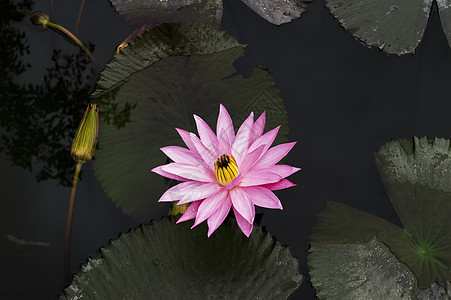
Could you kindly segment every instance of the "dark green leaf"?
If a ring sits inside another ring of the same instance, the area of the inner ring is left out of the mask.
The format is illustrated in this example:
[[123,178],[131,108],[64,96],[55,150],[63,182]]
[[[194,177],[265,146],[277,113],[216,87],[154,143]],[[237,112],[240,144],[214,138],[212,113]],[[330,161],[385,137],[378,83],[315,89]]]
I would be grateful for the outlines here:
[[111,0],[112,4],[120,14],[125,16],[127,20],[134,24],[139,25],[148,24],[152,26],[168,22],[177,22],[203,24],[213,25],[219,28],[222,18],[223,5],[222,0],[172,0],[168,1],[154,0]]
[[404,227],[415,242],[414,253],[409,257],[402,258],[408,265],[417,277],[421,287],[426,287],[436,280],[445,287],[447,281],[451,280],[451,169],[450,144],[449,140],[437,138],[430,141],[425,138],[420,139],[415,137],[411,141],[405,140],[393,141],[383,146],[379,152],[375,154],[376,164],[390,199]]
[[161,59],[172,56],[191,55],[204,55],[232,48],[240,45],[235,38],[229,36],[224,32],[218,31],[211,27],[206,25],[162,24],[140,35],[118,54],[113,57],[112,61],[108,63],[101,75],[95,90],[92,95],[94,97],[111,90],[117,84],[123,83],[129,76],[148,67]]
[[405,265],[399,262],[395,256],[390,252],[386,246],[375,239],[373,239],[367,243],[327,244],[313,243],[308,255],[308,263],[310,268],[311,280],[317,291],[317,296],[321,299],[411,299],[415,291],[416,283],[415,277]]
[[449,0],[447,1],[441,0],[443,1],[438,0],[437,3],[439,11],[440,19],[442,24],[443,30],[447,38],[448,42],[448,43],[451,47],[451,4]]
[[356,243],[367,243],[374,237],[388,246],[390,250],[399,258],[410,257],[414,252],[415,245],[403,229],[383,219],[357,209],[338,202],[327,202],[326,208],[317,215],[318,221],[314,228],[311,237],[311,244],[333,244]]
[[432,4],[432,0],[412,0],[408,1],[394,0],[365,1],[357,0],[327,0],[327,5],[332,13],[342,26],[368,45],[377,47],[388,53],[395,53],[399,55],[407,53],[413,53],[420,42],[428,20]]
[[415,137],[411,140],[403,139],[390,142],[383,146],[375,155],[376,164],[384,183],[403,182],[408,182],[414,184],[426,185],[432,188],[451,192],[451,156],[450,141],[442,138],[436,138],[430,141],[426,137],[420,138]]
[[263,18],[269,22],[278,25],[289,22],[293,19],[297,18],[306,10],[304,2],[311,2],[311,0],[306,1],[290,0],[240,0],[248,6]]
[[268,232],[264,232],[260,227],[255,227],[249,239],[245,237],[234,221],[230,221],[222,225],[209,239],[206,235],[208,226],[202,224],[194,230],[189,229],[189,223],[175,224],[175,219],[166,218],[161,221],[140,227],[120,236],[118,240],[113,241],[109,247],[101,249],[101,256],[95,259],[89,259],[88,263],[82,266],[82,272],[74,276],[73,282],[66,290],[62,299],[238,299],[285,299],[300,285],[302,277],[298,272],[298,261],[292,257],[288,248],[280,245]]

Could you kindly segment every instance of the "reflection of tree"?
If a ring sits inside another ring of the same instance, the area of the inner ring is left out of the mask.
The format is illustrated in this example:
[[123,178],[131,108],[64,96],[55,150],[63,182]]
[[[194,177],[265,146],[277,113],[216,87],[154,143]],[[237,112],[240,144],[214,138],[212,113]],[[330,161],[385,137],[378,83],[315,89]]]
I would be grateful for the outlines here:
[[[0,32],[1,42],[0,49],[0,97],[1,101],[0,112],[0,151],[4,152],[13,164],[35,172],[37,180],[54,179],[64,186],[71,185],[74,168],[74,164],[70,154],[70,149],[73,138],[81,117],[89,101],[88,95],[95,75],[89,60],[83,52],[79,51],[70,55],[63,54],[55,49],[52,56],[53,66],[48,68],[45,73],[43,83],[39,85],[21,85],[14,82],[15,78],[26,70],[30,66],[23,64],[20,60],[20,56],[30,54],[24,33],[12,27],[12,23],[24,19],[17,11],[23,9],[31,10],[32,2],[27,0],[17,4],[3,0],[1,5]],[[108,102],[99,108],[114,119],[123,120],[123,125],[128,119],[130,108],[126,111],[118,109],[111,111],[104,111],[113,108]],[[94,46],[88,45],[92,52]]]
[[86,105],[93,72],[86,74],[87,66],[91,63],[80,50],[76,54],[68,55],[62,55],[60,51],[54,51],[52,58],[54,66],[48,68],[44,77],[43,84],[34,86],[30,85],[25,89],[23,94],[13,98],[7,97],[3,101],[4,105],[0,106],[1,126],[7,129],[0,135],[2,147],[14,164],[30,170],[34,167],[39,169],[36,174],[37,181],[50,178],[58,180],[62,184],[68,186],[72,182],[73,162],[70,156],[70,146],[75,132]]

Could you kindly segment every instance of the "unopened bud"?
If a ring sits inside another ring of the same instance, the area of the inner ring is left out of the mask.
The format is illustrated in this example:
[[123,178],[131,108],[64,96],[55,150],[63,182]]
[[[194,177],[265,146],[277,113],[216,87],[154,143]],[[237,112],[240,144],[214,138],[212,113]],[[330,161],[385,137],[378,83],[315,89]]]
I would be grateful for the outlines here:
[[92,159],[94,155],[99,131],[99,110],[97,104],[90,104],[87,108],[83,116],[83,118],[78,128],[74,139],[72,145],[71,152],[72,158],[76,161],[86,162]]
[[190,204],[190,203],[179,205],[176,204],[178,203],[174,203],[171,208],[170,215],[175,216],[179,214],[184,214],[188,208]]
[[39,12],[35,12],[30,15],[30,20],[32,24],[37,25],[41,25],[44,27],[46,27],[48,22],[49,22],[49,16],[46,14]]

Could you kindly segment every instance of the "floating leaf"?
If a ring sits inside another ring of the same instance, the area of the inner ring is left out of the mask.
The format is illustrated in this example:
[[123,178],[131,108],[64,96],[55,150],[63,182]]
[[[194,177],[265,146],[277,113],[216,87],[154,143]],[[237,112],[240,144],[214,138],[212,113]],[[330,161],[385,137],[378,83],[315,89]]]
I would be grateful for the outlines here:
[[[327,5],[331,12],[343,27],[368,45],[377,47],[388,53],[394,53],[400,55],[407,53],[413,53],[418,45],[423,35],[430,13],[432,5],[432,0],[414,0],[408,1],[394,0],[367,1],[355,0],[341,1],[343,0],[327,0]],[[441,2],[449,2],[447,1],[438,1]],[[442,13],[441,7],[439,12]]]
[[306,10],[305,5],[301,2],[310,2],[312,1],[284,0],[240,0],[244,3],[258,14],[263,18],[269,22],[278,25],[289,22],[293,19],[297,18]]
[[409,182],[413,184],[417,183],[428,186],[432,188],[451,192],[451,148],[450,141],[442,138],[436,138],[430,141],[426,137],[420,138],[414,137],[413,140],[402,139],[390,142],[383,146],[375,155],[376,164],[384,182]]
[[242,45],[238,43],[236,39],[228,35],[224,32],[218,31],[208,26],[196,25],[174,24],[163,24],[137,36],[134,41],[130,43],[134,47],[128,47],[124,49],[109,62],[101,74],[95,90],[92,95],[93,97],[108,91],[112,92],[112,88],[117,84],[122,83],[132,74],[147,68],[156,62],[164,58],[172,56],[193,55],[201,55],[210,54]]
[[440,20],[442,24],[443,30],[447,38],[448,42],[448,43],[451,47],[451,2],[448,0],[438,0],[436,2],[438,6],[440,18]]
[[[418,244],[407,231],[376,216],[337,202],[327,202],[326,208],[318,214],[318,221],[314,228],[311,238],[311,249],[307,257],[313,284],[318,291],[318,297],[327,298],[340,294],[342,299],[353,299],[343,295],[349,294],[362,295],[367,292],[367,285],[359,284],[361,272],[355,274],[354,281],[350,277],[348,284],[341,289],[338,288],[341,282],[346,278],[345,273],[342,274],[345,278],[338,278],[331,281],[332,272],[338,273],[340,264],[347,264],[347,258],[334,251],[348,251],[350,256],[358,255],[359,251],[365,248],[365,244],[370,243],[373,237],[387,246],[396,257],[400,263],[405,263],[414,274],[424,276],[429,271],[418,254]],[[408,289],[410,295],[424,293],[423,289],[418,291],[418,286],[425,288],[429,286],[429,282],[422,284],[415,280]],[[395,282],[388,282],[382,288],[390,293],[395,291]],[[335,261],[336,267],[326,270],[323,266],[328,260]],[[423,266],[424,270],[418,270],[418,266]],[[401,274],[392,273],[393,277]],[[441,284],[446,287],[446,280]],[[367,280],[377,280],[371,277]],[[375,299],[384,299],[383,296]],[[378,274],[382,277],[387,275]],[[364,297],[356,299],[367,299]],[[391,299],[399,299],[395,297]]]
[[[435,281],[445,288],[451,279],[451,195],[449,183],[450,172],[449,141],[437,138],[433,140],[415,138],[411,141],[403,140],[391,142],[382,147],[380,151],[375,154],[376,163],[391,201],[403,225],[404,230],[384,220],[354,208],[335,202],[328,202],[326,208],[318,214],[318,223],[314,228],[311,238],[312,246],[323,245],[333,245],[351,243],[368,243],[373,236],[386,245],[399,261],[406,264],[417,279],[419,288],[427,288]],[[324,278],[322,277],[318,282],[322,282]],[[363,289],[357,293],[364,293]]]
[[415,291],[416,281],[415,277],[408,268],[408,267],[398,261],[396,257],[390,252],[386,246],[373,238],[369,243],[329,244],[313,244],[308,255],[308,262],[310,269],[311,280],[317,291],[317,296],[321,299],[411,299]]
[[421,139],[414,137],[411,141],[403,140],[391,142],[382,147],[380,151],[375,154],[376,163],[388,195],[404,227],[416,243],[414,250],[415,254],[412,258],[406,258],[406,262],[418,278],[421,287],[426,287],[434,281],[438,281],[441,285],[445,286],[447,281],[451,280],[451,169],[450,144],[449,140],[438,138],[430,141],[426,138]]
[[312,244],[317,243],[337,244],[348,243],[367,243],[374,237],[388,245],[391,251],[395,253],[401,254],[410,250],[414,245],[403,229],[383,219],[360,210],[338,202],[331,202],[326,203],[326,208],[317,215],[317,224],[313,227],[313,232],[310,238]]
[[282,125],[275,143],[285,142],[288,136],[287,115],[280,94],[270,74],[262,68],[255,69],[250,78],[244,78],[236,73],[232,63],[243,54],[244,48],[237,43],[235,39],[204,25],[165,24],[157,27],[139,36],[117,55],[102,74],[96,90],[92,94],[99,105],[105,102],[121,107],[131,103],[137,106],[130,111],[129,121],[119,130],[113,121],[103,116],[99,138],[99,147],[94,164],[96,175],[110,198],[126,213],[141,220],[149,220],[157,206],[163,206],[153,199],[161,197],[165,185],[161,176],[150,173],[151,169],[166,162],[166,158],[159,148],[170,145],[183,145],[182,140],[174,128],[178,127],[193,132],[197,132],[192,114],[197,113],[215,130],[220,101],[226,106],[236,125],[241,123],[252,110],[257,114],[267,111],[267,130]]
[[168,22],[177,22],[203,24],[215,26],[219,28],[222,19],[223,5],[222,0],[173,0],[169,1],[153,0],[110,0],[113,5],[120,14],[125,16],[127,20],[136,25],[148,24],[152,26]]
[[435,282],[431,284],[431,286],[427,289],[422,289],[417,292],[414,299],[419,300],[438,300],[436,299],[450,300],[451,298],[451,282],[448,281],[446,287],[442,287],[440,286],[436,283]]
[[175,218],[166,218],[161,221],[140,227],[120,236],[118,240],[112,241],[110,247],[101,249],[100,257],[89,260],[87,264],[83,265],[81,273],[74,276],[73,282],[66,290],[62,299],[115,299],[119,298],[136,299],[285,299],[300,285],[302,277],[298,272],[298,261],[292,257],[288,248],[280,245],[268,232],[264,232],[260,227],[255,227],[251,236],[247,238],[242,234],[235,221],[229,221],[218,229],[210,239],[206,237],[207,226],[203,223],[195,230],[189,230],[190,224],[175,224]]

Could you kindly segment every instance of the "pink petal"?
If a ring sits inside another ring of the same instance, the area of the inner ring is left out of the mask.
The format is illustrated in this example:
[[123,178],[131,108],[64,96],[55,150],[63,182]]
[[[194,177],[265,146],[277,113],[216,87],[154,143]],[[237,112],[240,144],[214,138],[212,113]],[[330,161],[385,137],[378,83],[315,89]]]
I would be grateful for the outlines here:
[[232,205],[232,203],[229,194],[223,201],[221,206],[208,218],[207,223],[209,228],[207,236],[210,237],[213,232],[220,226],[228,214]]
[[297,185],[286,179],[282,179],[279,181],[274,183],[262,185],[261,186],[266,188],[270,190],[279,190],[288,188]]
[[248,222],[243,216],[241,216],[235,208],[233,208],[236,220],[238,225],[242,231],[246,236],[247,237],[249,237],[251,233],[253,228],[253,224]]
[[225,154],[231,154],[231,141],[230,141],[228,136],[225,131],[226,130],[222,130],[220,136],[219,136],[218,155]]
[[225,190],[229,190],[233,188],[239,184],[241,180],[242,175],[240,172],[236,178],[232,180],[231,184],[230,184],[226,186],[222,186],[221,189]]
[[178,223],[182,222],[195,218],[199,207],[203,201],[201,199],[200,201],[196,201],[191,203],[187,210],[185,212],[178,220],[176,223],[178,224]]
[[266,133],[262,136],[256,139],[256,140],[249,148],[249,152],[253,151],[257,148],[263,145],[265,146],[265,148],[264,152],[266,152],[272,144],[276,137],[280,128],[280,125],[272,130]]
[[203,166],[196,166],[187,164],[177,163],[170,163],[162,166],[162,170],[171,174],[179,176],[186,179],[184,180],[191,180],[205,182],[216,182],[216,175],[211,173],[212,171]]
[[263,145],[251,152],[246,154],[245,158],[244,158],[242,163],[239,167],[239,171],[243,173],[247,172],[255,163],[260,157],[264,150],[265,145]]
[[215,162],[217,156],[210,151],[195,134],[191,133],[190,136],[191,136],[191,140],[200,156],[201,156],[207,167],[214,172],[214,160]]
[[213,154],[217,154],[218,150],[218,140],[215,134],[214,133],[205,121],[196,115],[194,115],[194,117],[198,131],[200,138],[202,142]]
[[152,169],[151,172],[153,172],[160,175],[170,179],[173,179],[179,181],[187,181],[188,179],[172,174],[163,170],[164,165],[160,166],[159,166]]
[[182,199],[190,190],[198,187],[204,184],[204,183],[199,182],[195,181],[190,181],[186,182],[183,182],[174,186],[169,189],[162,195],[158,201],[159,202],[165,202],[176,201]]
[[294,167],[287,165],[275,165],[265,169],[267,170],[277,174],[278,175],[283,178],[287,177],[300,170],[302,169],[295,167]]
[[194,187],[184,195],[178,203],[180,205],[188,203],[194,201],[204,199],[210,196],[215,194],[219,191],[220,191],[221,186],[216,183],[204,183],[202,184]]
[[256,205],[262,207],[273,209],[283,209],[281,202],[275,194],[267,188],[259,186],[253,186],[255,187],[251,187],[245,188],[245,191],[249,194],[254,205]]
[[251,112],[249,116],[243,123],[239,129],[235,138],[233,142],[231,152],[235,159],[238,166],[242,163],[243,156],[246,154],[249,146],[250,135],[252,130],[253,124],[253,112]]
[[191,141],[190,132],[188,132],[182,129],[176,128],[175,128],[188,148],[193,151],[196,151],[196,149],[192,143]]
[[176,146],[169,146],[165,147],[159,149],[173,161],[177,163],[183,163],[195,165],[203,164],[203,160],[200,160],[201,158],[197,153],[185,148]]
[[228,141],[233,141],[235,138],[235,134],[233,124],[230,116],[225,108],[221,103],[220,105],[220,109],[218,118],[217,123],[216,134],[219,136],[223,130],[225,130],[224,131],[228,137]]
[[256,139],[262,136],[264,129],[266,117],[266,111],[264,111],[260,116],[254,123],[250,141],[250,145],[252,145]]
[[297,142],[292,142],[290,143],[286,143],[275,146],[274,147],[267,150],[262,156],[254,165],[252,168],[253,169],[265,168],[269,166],[274,165],[280,161],[283,157],[287,155],[289,151],[293,148],[296,143]]
[[217,211],[228,194],[226,191],[221,191],[209,197],[202,201],[202,203],[198,209],[195,222],[192,228],[196,226],[204,221]]
[[248,194],[244,189],[240,188],[236,188],[229,191],[229,194],[231,198],[233,207],[248,223],[252,224],[254,220],[255,214],[255,208]]
[[266,184],[278,182],[282,178],[278,175],[274,173],[268,171],[254,170],[256,171],[251,170],[242,176],[241,181],[239,185],[241,187],[253,186]]

